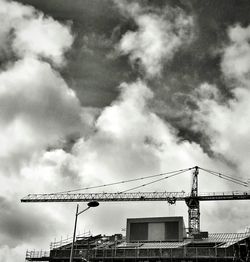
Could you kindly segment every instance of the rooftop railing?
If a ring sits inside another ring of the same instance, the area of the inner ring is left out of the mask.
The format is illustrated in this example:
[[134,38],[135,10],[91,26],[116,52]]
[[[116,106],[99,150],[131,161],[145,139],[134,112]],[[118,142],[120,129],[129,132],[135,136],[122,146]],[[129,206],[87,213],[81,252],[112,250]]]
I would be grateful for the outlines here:
[[41,250],[39,251],[35,250],[29,251],[28,249],[26,252],[26,260],[37,258],[49,258],[50,254],[50,251],[45,251]]
[[[62,247],[66,245],[70,245],[72,242],[73,237],[71,236],[72,237],[68,237],[64,239],[61,239],[57,241],[55,239],[55,241],[50,243],[50,250]],[[82,234],[78,234],[76,237],[76,239],[79,239],[89,237],[91,236],[91,232],[89,231],[87,232],[86,232]]]

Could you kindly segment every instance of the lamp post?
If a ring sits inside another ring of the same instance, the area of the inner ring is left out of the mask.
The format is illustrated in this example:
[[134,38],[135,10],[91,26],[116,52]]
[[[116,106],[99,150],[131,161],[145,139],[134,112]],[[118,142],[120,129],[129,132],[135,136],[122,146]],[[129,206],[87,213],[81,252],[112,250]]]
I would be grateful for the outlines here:
[[76,232],[77,222],[78,215],[79,215],[86,211],[90,208],[93,207],[97,207],[99,204],[100,203],[96,201],[92,201],[88,203],[88,207],[81,211],[77,211],[79,210],[79,204],[77,204],[76,210],[75,221],[73,234],[73,238],[72,243],[70,255],[70,262],[73,262],[74,245],[75,241],[75,236]]

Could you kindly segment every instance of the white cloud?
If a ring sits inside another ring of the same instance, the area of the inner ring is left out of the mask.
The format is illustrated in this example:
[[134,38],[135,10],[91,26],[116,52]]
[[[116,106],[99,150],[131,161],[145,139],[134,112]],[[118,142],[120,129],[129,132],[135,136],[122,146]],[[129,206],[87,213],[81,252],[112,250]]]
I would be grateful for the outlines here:
[[[39,58],[46,58],[58,66],[64,65],[64,53],[71,45],[73,41],[73,37],[68,26],[63,25],[49,17],[45,17],[43,13],[36,10],[32,6],[27,6],[11,1],[0,0],[0,14],[1,18],[0,33],[0,57],[6,55],[11,60],[11,55],[18,56],[20,60],[12,63],[7,59],[8,65],[0,73],[0,121],[1,131],[0,138],[1,144],[0,157],[6,163],[1,167],[17,166],[25,159],[29,159],[35,152],[45,148],[50,144],[56,143],[58,139],[62,139],[66,136],[75,132],[81,132],[82,109],[79,102],[73,91],[69,88],[58,72],[54,70],[50,64],[46,62],[42,62]],[[9,159],[13,165],[10,165]]]
[[34,56],[49,58],[58,66],[64,64],[64,51],[70,48],[73,41],[73,37],[68,26],[61,24],[50,17],[46,17],[40,12],[29,6],[25,6],[15,2],[0,0],[0,14],[1,18],[0,33],[0,56],[10,53],[11,51],[16,53],[19,57]]
[[27,17],[31,17],[34,10],[33,8],[24,6],[19,4],[15,2],[8,2],[4,0],[0,0],[0,14],[1,18],[0,31],[0,54],[2,57],[3,53],[8,53],[10,50],[10,46],[12,42],[13,34],[13,30],[17,25],[18,23]]
[[225,76],[230,79],[235,79],[240,83],[247,84],[246,80],[250,81],[249,80],[250,64],[250,47],[249,43],[250,39],[250,26],[245,28],[238,25],[229,28],[228,33],[230,42],[228,46],[225,47],[223,54],[222,66],[222,70]]
[[63,54],[71,45],[73,41],[73,38],[69,31],[69,28],[50,18],[45,18],[41,15],[36,18],[31,19],[26,21],[22,24],[17,27],[15,35],[15,39],[13,43],[13,47],[17,54],[21,56],[34,55],[51,58],[58,66],[64,62],[64,58]]
[[60,139],[70,134],[81,131],[81,108],[78,100],[74,93],[57,72],[53,70],[49,64],[34,59],[26,58],[15,63],[13,67],[6,71],[0,73],[0,102],[1,114],[0,125],[2,131],[0,137],[1,144],[0,157],[12,159],[16,154],[25,158],[33,155],[34,151],[43,149],[47,146],[55,143]]
[[248,156],[250,152],[249,134],[250,130],[249,122],[250,116],[250,107],[249,103],[250,97],[250,76],[250,46],[249,42],[250,36],[250,27],[244,28],[238,25],[229,28],[228,32],[230,41],[229,45],[224,47],[221,66],[223,74],[227,80],[234,98],[225,103],[220,100],[220,94],[216,91],[215,87],[208,84],[201,85],[198,92],[196,90],[196,97],[198,93],[199,100],[197,100],[200,108],[198,115],[194,117],[198,123],[197,128],[202,128],[202,131],[209,135],[212,143],[211,145],[214,152],[222,155],[226,160],[235,165],[239,174],[235,174],[246,178],[249,172],[249,165]]
[[156,8],[148,10],[148,8],[141,6],[137,3],[131,3],[116,1],[121,11],[133,18],[138,28],[136,31],[128,31],[123,35],[119,45],[119,48],[122,54],[128,54],[132,63],[137,63],[139,61],[149,77],[159,76],[165,63],[171,59],[179,48],[184,44],[187,45],[192,38],[193,22],[191,17],[186,15],[181,9],[176,9],[168,7],[161,9]]
[[246,178],[250,167],[248,163],[248,155],[250,151],[249,135],[250,131],[249,121],[250,117],[250,106],[249,108],[250,91],[243,89],[235,89],[236,99],[231,101],[227,104],[220,104],[213,100],[207,99],[199,102],[200,110],[198,114],[195,118],[198,122],[198,129],[202,127],[202,131],[209,135],[212,144],[211,145],[213,151],[221,155],[230,162],[237,165],[239,173]]
[[[79,141],[74,149],[74,153],[80,161],[79,168],[82,177],[88,177],[105,182],[108,178],[109,181],[123,179],[130,177],[136,177],[163,172],[167,170],[175,170],[181,168],[193,166],[199,163],[206,163],[209,165],[210,160],[198,145],[187,142],[179,142],[173,129],[165,122],[150,110],[149,104],[153,96],[152,92],[143,81],[138,80],[137,82],[130,84],[123,83],[120,87],[121,93],[120,97],[109,106],[103,110],[96,122],[96,132],[88,139]],[[177,188],[172,184],[172,190]],[[187,185],[189,191],[189,181]],[[180,187],[178,190],[184,189]]]
[[0,226],[1,230],[0,245],[0,261],[17,261],[25,257],[25,251],[28,246],[40,248],[49,242],[53,235],[62,230],[62,225],[67,226],[61,218],[60,208],[56,209],[49,207],[45,207],[41,210],[39,206],[25,206],[20,203],[20,198],[29,192],[39,191],[43,192],[54,186],[59,187],[65,183],[73,183],[71,177],[78,178],[72,165],[70,155],[62,150],[46,152],[48,146],[56,146],[73,134],[83,133],[86,129],[85,122],[87,126],[93,121],[88,110],[84,112],[76,95],[68,86],[58,71],[52,67],[59,67],[65,64],[64,52],[72,46],[73,38],[69,26],[61,24],[53,19],[44,15],[32,7],[11,1],[0,0],[0,58],[5,63],[0,72],[0,126],[1,130],[0,139],[1,146],[0,151],[1,166],[0,171],[0,182],[2,186],[0,196],[1,211]]

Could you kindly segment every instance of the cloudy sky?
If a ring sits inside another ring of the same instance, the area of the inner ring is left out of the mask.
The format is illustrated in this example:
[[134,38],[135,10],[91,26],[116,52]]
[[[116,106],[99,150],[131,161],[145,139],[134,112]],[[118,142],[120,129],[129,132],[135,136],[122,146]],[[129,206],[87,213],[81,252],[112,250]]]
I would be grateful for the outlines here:
[[[169,1],[63,0],[22,0],[14,1],[0,0],[0,169],[0,262],[23,261],[26,249],[48,249],[50,241],[71,235],[74,221],[75,204],[53,204],[47,203],[35,204],[21,204],[20,199],[29,193],[47,193],[95,185],[161,173],[197,165],[229,175],[245,181],[249,180],[250,126],[250,6],[249,1],[238,0],[204,1]],[[167,203],[101,203],[100,207],[90,210],[79,218],[78,233],[90,230],[94,234],[105,234],[120,233],[125,226],[127,217],[180,215],[187,219],[187,209],[183,202],[170,207]],[[250,225],[250,210],[248,201],[201,203],[201,228],[210,232],[240,232]],[[191,172],[142,189],[146,191],[190,191]],[[201,172],[199,180],[201,192],[240,190],[249,190]],[[129,186],[104,189],[109,192],[116,192]]]

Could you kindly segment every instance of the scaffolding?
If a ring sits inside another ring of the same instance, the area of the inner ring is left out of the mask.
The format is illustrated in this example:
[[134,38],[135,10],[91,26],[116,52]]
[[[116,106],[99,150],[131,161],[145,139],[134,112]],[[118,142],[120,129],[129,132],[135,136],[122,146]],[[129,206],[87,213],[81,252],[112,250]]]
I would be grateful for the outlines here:
[[[250,262],[250,233],[215,233],[209,235],[208,239],[199,240],[189,239],[179,242],[140,242],[128,243],[123,240],[109,239],[102,241],[103,236],[99,235],[87,238],[78,238],[74,252],[74,260],[79,262],[84,260],[96,262],[123,261],[144,261],[173,262],[178,261],[182,262],[215,261],[239,261]],[[49,253],[45,251],[31,251],[26,253],[26,261],[37,261],[64,262],[69,261],[70,251],[70,244],[51,249]],[[44,260],[47,255],[47,260]]]

